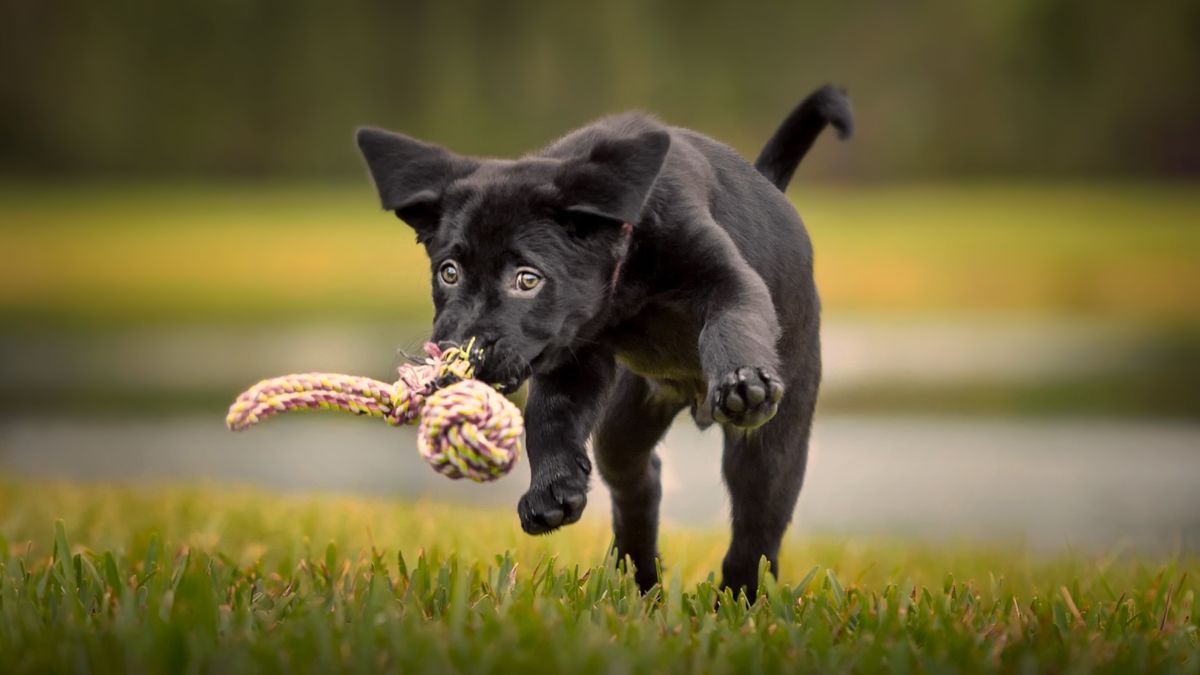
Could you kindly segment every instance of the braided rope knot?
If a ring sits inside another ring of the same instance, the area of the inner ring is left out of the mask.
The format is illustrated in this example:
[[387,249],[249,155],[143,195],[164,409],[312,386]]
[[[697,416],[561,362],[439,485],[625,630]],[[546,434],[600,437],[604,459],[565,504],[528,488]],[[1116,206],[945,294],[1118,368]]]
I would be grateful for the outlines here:
[[429,342],[424,347],[428,357],[424,362],[405,364],[398,369],[398,380],[391,384],[365,377],[317,372],[287,375],[260,381],[237,397],[226,417],[226,425],[233,431],[242,431],[270,417],[294,410],[336,410],[383,419],[391,426],[418,423],[418,448],[421,455],[436,471],[454,479],[466,477],[479,483],[497,479],[512,469],[520,455],[524,426],[519,409],[493,388],[473,378],[472,344],[443,351]]

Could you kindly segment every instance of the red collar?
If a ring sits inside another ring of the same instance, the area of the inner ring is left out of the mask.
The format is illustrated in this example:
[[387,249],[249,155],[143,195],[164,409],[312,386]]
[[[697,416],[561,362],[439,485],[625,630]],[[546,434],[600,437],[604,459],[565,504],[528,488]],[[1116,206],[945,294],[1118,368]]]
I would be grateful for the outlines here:
[[631,223],[623,223],[621,227],[622,242],[621,251],[617,259],[612,275],[610,285],[610,295],[615,292],[625,258],[626,258],[631,244],[631,237],[633,227]]

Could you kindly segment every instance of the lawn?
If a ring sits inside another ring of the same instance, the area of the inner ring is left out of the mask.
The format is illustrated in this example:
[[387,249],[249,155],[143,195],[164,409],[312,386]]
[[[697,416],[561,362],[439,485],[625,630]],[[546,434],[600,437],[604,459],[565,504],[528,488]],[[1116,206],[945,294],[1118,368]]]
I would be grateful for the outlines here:
[[349,498],[285,496],[210,488],[115,488],[0,482],[0,670],[7,672],[605,672],[968,672],[1200,672],[1200,614],[1195,589],[1200,563],[1176,557],[1141,557],[1125,552],[1045,556],[999,541],[992,550],[901,541],[789,540],[780,577],[753,606],[716,591],[708,571],[720,565],[724,533],[670,530],[665,533],[666,583],[643,597],[605,555],[607,531],[585,521],[551,537],[531,538],[521,534],[511,513]]
[[[408,229],[379,209],[365,177],[360,184],[71,185],[52,187],[0,183],[0,317],[124,325],[137,322],[341,318],[425,317],[428,313],[428,264]],[[814,236],[818,280],[827,312],[998,313],[1093,316],[1174,324],[1200,321],[1192,290],[1200,286],[1200,268],[1194,257],[1200,246],[1200,195],[1193,184],[982,183],[875,186],[802,185],[791,194]]]

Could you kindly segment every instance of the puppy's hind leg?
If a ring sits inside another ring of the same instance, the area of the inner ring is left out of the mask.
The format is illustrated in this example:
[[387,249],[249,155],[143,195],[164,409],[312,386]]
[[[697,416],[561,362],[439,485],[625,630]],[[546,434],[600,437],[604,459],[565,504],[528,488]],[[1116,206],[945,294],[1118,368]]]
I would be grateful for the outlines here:
[[653,449],[685,404],[681,397],[634,373],[622,369],[594,434],[594,454],[600,474],[611,492],[613,525],[616,552],[622,559],[628,554],[635,566],[637,583],[644,592],[656,583],[657,537],[661,493],[660,460]]
[[783,536],[790,522],[805,474],[812,414],[812,399],[805,403],[801,392],[789,391],[784,397],[773,421],[751,432],[731,426],[725,427],[725,446],[723,458],[723,473],[730,493],[732,510],[732,540],[722,565],[722,586],[745,591],[751,602],[756,598],[760,557],[767,556],[773,574],[778,574],[778,556]]

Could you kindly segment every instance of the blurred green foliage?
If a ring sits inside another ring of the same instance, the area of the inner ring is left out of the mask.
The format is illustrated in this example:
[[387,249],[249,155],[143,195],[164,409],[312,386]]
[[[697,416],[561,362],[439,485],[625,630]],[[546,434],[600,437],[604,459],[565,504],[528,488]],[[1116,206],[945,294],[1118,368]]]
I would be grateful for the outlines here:
[[[55,323],[134,324],[283,318],[426,321],[430,313],[428,261],[409,228],[379,208],[366,180],[359,185],[313,184],[72,185],[66,188],[9,184],[0,190],[0,317]],[[1200,317],[1193,291],[1200,283],[1194,252],[1200,245],[1200,200],[1189,185],[983,183],[845,187],[805,186],[797,190],[796,205],[815,239],[817,280],[826,312],[892,312],[906,315],[989,312],[1102,318],[1195,326]]]
[[0,93],[0,170],[10,174],[345,175],[361,171],[350,138],[354,126],[369,123],[401,129],[469,153],[508,155],[532,149],[594,116],[641,107],[726,140],[745,153],[754,153],[798,97],[828,79],[850,87],[862,131],[854,145],[815,155],[808,171],[831,176],[879,177],[982,174],[1195,175],[1200,167],[1200,4],[1190,0],[1131,3],[1114,0],[945,0],[796,3],[611,0],[603,3],[444,1],[413,2],[288,0],[143,2],[139,0],[9,2],[0,3],[0,59],[6,66]]
[[[990,316],[1093,322],[1122,333],[1122,359],[1110,363],[1095,353],[1095,368],[1072,374],[1046,374],[1040,381],[976,380],[956,382],[873,381],[869,386],[825,390],[824,410],[1130,414],[1195,418],[1200,414],[1196,387],[1200,349],[1200,308],[1192,289],[1199,287],[1200,199],[1189,185],[983,182],[972,184],[909,183],[889,186],[802,185],[793,196],[815,239],[817,280],[826,314],[835,320],[874,315],[908,322],[947,316],[968,323]],[[101,336],[131,335],[139,329],[236,330],[265,326],[287,336],[286,328],[317,322],[338,322],[361,334],[424,334],[431,314],[428,262],[408,227],[380,209],[366,180],[359,183],[96,183],[61,186],[0,183],[0,349],[12,337],[0,373],[11,372],[30,358],[19,355],[43,336],[75,336],[73,351]],[[0,402],[11,412],[69,405],[72,410],[219,410],[237,382],[148,389],[76,373],[69,388],[50,377],[40,388],[30,383],[0,387]],[[136,359],[128,367],[146,369]]]

